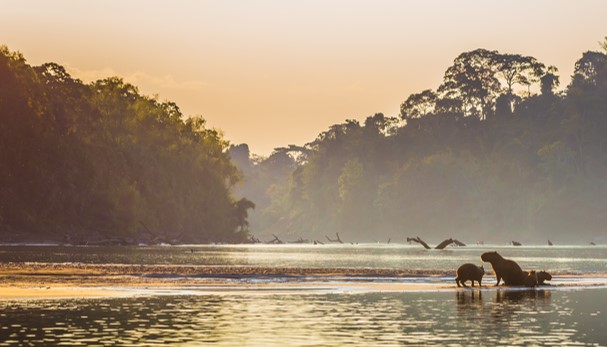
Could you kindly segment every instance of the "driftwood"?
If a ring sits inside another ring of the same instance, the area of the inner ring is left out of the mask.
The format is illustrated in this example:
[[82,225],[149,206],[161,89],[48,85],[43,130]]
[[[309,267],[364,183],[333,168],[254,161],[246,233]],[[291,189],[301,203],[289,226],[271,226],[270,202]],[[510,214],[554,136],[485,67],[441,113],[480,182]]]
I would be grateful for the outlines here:
[[594,242],[590,242],[590,245],[595,246],[596,244]]
[[324,245],[324,243],[318,240],[314,240],[314,245],[321,244],[319,245]]
[[250,235],[248,241],[247,239],[248,243],[254,244],[261,243],[263,243],[258,238],[251,234]]
[[184,232],[174,236],[167,233],[159,234],[154,232],[143,223],[143,221],[138,221],[143,227],[148,234],[152,237],[149,243],[156,244],[169,244],[173,245],[182,243],[182,240],[184,236]]
[[140,220],[139,222],[143,227],[146,232],[151,236],[151,238],[148,243],[157,244],[164,243],[168,243],[167,241],[167,237],[163,235],[160,235],[152,231],[144,222]]
[[336,231],[336,237],[338,238],[334,239],[330,239],[327,235],[326,237],[329,242],[337,242],[341,244],[343,244],[343,242],[340,238],[338,233]]
[[299,236],[298,240],[294,241],[291,241],[287,243],[296,244],[301,244],[310,243],[310,241],[306,239],[304,239],[300,237]]
[[[443,241],[434,248],[437,249],[441,250],[445,248],[449,245],[451,244],[455,244],[459,246],[467,246],[462,242],[461,241],[454,239],[450,238]],[[407,242],[412,243],[410,242],[415,242],[421,244],[424,248],[428,249],[432,248],[424,241],[418,236],[416,237],[407,237]]]
[[139,223],[143,226],[147,233],[151,235],[151,236],[155,238],[159,236],[155,233],[151,231],[152,230],[148,228],[147,225],[144,224],[143,221],[139,221]]
[[390,244],[391,240],[391,238],[389,238],[387,242],[387,244]]
[[548,244],[549,246],[553,246],[553,243],[549,240],[548,239]]
[[272,234],[273,237],[274,235],[274,239],[270,241],[266,242],[269,244],[284,244],[284,242],[278,238],[275,234]]
[[443,249],[449,245],[455,242],[454,241],[452,238],[450,238],[443,241],[438,245],[434,248],[437,249]]
[[519,242],[515,241],[511,241],[512,245],[515,246],[521,246],[523,245]]
[[407,237],[407,241],[410,242],[416,242],[420,244],[425,248],[427,249],[431,249],[431,247],[418,236],[414,238]]
[[456,239],[453,239],[453,242],[458,246],[466,246],[466,244]]

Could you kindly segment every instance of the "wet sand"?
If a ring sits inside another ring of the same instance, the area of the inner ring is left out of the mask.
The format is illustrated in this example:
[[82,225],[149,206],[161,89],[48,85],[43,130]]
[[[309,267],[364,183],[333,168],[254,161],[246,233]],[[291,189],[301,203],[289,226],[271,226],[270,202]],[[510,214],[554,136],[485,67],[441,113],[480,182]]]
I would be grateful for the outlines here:
[[[110,297],[140,295],[193,294],[219,294],[248,293],[259,294],[317,292],[350,293],[377,291],[419,291],[470,290],[458,287],[449,279],[456,275],[449,272],[381,269],[307,268],[295,268],[231,266],[133,265],[109,264],[55,263],[1,263],[0,268],[0,299],[72,298],[87,297]],[[555,274],[552,287],[607,286],[607,274],[580,275],[562,274],[560,278]],[[484,279],[485,290],[494,289],[495,278],[486,275]]]
[[58,298],[77,298],[100,297],[115,297],[125,295],[125,291],[108,288],[107,289],[87,287],[89,288],[77,287],[45,286],[46,287],[20,286],[2,286],[0,289],[0,300],[5,299],[35,299]]

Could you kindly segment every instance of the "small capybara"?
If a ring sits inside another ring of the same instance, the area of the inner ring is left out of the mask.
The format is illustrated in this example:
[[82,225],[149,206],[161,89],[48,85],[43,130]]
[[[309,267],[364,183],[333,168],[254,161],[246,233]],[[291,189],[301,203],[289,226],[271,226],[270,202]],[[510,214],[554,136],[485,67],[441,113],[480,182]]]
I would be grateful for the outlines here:
[[497,280],[496,286],[499,285],[501,280],[503,279],[505,285],[514,286],[520,286],[524,285],[526,275],[527,275],[515,261],[504,258],[493,250],[492,252],[486,252],[481,255],[481,261],[491,263],[494,272]]
[[524,285],[528,287],[535,287],[538,283],[538,278],[536,272],[537,271],[528,271],[526,275],[524,281]]
[[470,263],[467,263],[462,265],[458,268],[456,273],[457,275],[455,279],[457,286],[460,287],[460,282],[463,287],[467,287],[464,283],[469,280],[472,282],[472,286],[474,287],[474,282],[477,281],[480,287],[482,286],[481,282],[485,272],[483,266],[480,267]]
[[537,272],[537,284],[539,285],[543,285],[545,284],[544,281],[549,281],[553,278],[552,277],[548,272],[544,271],[541,271]]

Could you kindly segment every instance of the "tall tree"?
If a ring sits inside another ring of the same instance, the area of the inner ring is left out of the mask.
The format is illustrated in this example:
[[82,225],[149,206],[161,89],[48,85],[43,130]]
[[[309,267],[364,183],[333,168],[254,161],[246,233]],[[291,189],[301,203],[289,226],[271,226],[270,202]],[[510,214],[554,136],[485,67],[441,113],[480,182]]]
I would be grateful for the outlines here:
[[400,115],[402,119],[409,120],[416,118],[420,118],[424,116],[428,115],[434,112],[436,105],[437,97],[436,93],[431,90],[425,90],[420,93],[411,94],[400,106]]
[[438,88],[439,98],[450,100],[458,99],[462,101],[463,111],[466,116],[473,116],[484,120],[490,112],[497,96],[500,90],[500,84],[496,76],[497,67],[494,63],[495,59],[498,54],[496,51],[491,51],[483,49],[478,49],[473,51],[462,53],[454,60],[454,64],[445,71],[443,84]]

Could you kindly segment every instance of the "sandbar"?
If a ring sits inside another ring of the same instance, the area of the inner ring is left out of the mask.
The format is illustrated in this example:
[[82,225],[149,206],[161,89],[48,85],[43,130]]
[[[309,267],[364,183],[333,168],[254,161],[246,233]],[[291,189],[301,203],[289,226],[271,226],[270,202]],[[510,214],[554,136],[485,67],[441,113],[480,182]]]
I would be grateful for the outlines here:
[[[243,266],[155,265],[59,263],[1,263],[0,268],[0,300],[27,299],[114,297],[145,295],[164,295],[237,294],[258,295],[294,293],[350,293],[373,292],[478,290],[478,286],[473,288],[457,288],[453,280],[455,274],[450,272],[411,270],[348,268],[274,268]],[[558,274],[553,277],[552,285],[539,288],[546,289],[573,287],[607,287],[607,274]],[[496,290],[494,277],[485,275],[483,290]]]

